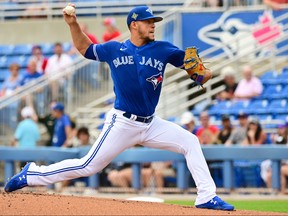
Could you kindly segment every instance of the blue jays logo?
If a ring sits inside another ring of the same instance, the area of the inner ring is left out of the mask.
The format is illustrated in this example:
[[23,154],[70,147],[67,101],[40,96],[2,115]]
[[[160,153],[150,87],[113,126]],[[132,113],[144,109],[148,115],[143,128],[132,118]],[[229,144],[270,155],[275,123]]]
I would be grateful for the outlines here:
[[153,85],[155,91],[157,87],[162,81],[163,79],[162,73],[158,73],[157,75],[154,75],[146,79],[146,81],[151,82]]
[[[217,21],[205,26],[198,31],[198,37],[206,43],[216,47],[221,47],[225,53],[229,58],[233,58],[238,55],[240,56],[251,55],[256,48],[260,45],[264,45],[280,37],[283,33],[283,28],[281,24],[276,22],[271,11],[265,11],[262,13],[250,13],[250,19],[246,20],[243,14],[235,12],[226,12],[221,15]],[[259,51],[258,56],[262,56],[269,52],[272,46],[266,48],[263,46]],[[258,16],[258,22],[257,19],[257,14]]]

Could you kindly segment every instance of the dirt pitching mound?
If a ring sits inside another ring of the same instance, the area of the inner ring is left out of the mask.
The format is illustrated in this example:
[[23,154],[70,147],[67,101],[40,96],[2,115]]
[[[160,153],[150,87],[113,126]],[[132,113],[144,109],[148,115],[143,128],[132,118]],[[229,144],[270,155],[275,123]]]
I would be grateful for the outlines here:
[[12,193],[8,194],[1,191],[0,196],[0,203],[1,215],[166,215],[164,216],[173,215],[288,215],[284,214],[267,212],[250,211],[236,210],[231,212],[227,211],[204,210],[193,207],[160,203],[132,201],[113,199],[102,199],[91,197],[83,197],[71,196],[55,195],[28,193]]

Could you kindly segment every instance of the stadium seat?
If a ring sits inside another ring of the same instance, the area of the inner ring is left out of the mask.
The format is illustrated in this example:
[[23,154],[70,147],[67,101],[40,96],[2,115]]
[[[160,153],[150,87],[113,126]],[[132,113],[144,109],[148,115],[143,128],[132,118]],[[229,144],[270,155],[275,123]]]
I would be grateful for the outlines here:
[[10,55],[12,54],[14,49],[14,45],[0,45],[0,56]]
[[3,82],[6,78],[7,77],[8,77],[10,73],[8,69],[1,69],[0,72],[0,82]]
[[268,113],[267,108],[269,104],[269,101],[266,99],[259,99],[257,100],[252,100],[250,104],[249,103],[249,107],[246,110],[246,112],[250,114],[254,114],[256,115]]
[[273,71],[269,71],[265,72],[262,76],[259,77],[263,85],[272,84],[278,84],[278,76],[277,72]]
[[275,115],[276,114],[283,114],[288,113],[288,104],[286,99],[277,99],[272,101],[271,101],[270,105],[268,107],[268,112]]
[[231,101],[222,101],[210,107],[208,111],[209,115],[218,115],[227,114],[226,111],[227,113],[230,107],[231,107],[232,103]]
[[52,43],[44,43],[40,45],[42,49],[42,53],[47,56],[48,55],[52,55],[54,52],[54,44]]
[[27,67],[29,58],[28,56],[21,55],[23,56],[9,56],[11,57],[7,58],[7,62],[8,66],[13,63],[15,63],[19,64],[21,68],[23,68]]
[[8,61],[6,56],[2,56],[1,58],[0,56],[0,68],[4,68],[4,69],[8,68]]
[[233,102],[227,111],[228,112],[224,112],[227,114],[234,115],[238,115],[238,113],[242,112],[246,113],[249,106],[250,102],[249,100],[243,100],[239,101]]
[[20,45],[15,45],[15,47],[13,51],[13,54],[16,55],[31,55],[33,45],[31,44],[18,44]]
[[284,72],[284,73],[279,74],[277,78],[278,79],[278,83],[286,85],[287,83],[288,85],[288,72]]
[[281,94],[282,89],[282,85],[278,84],[276,85],[271,85],[265,88],[264,87],[263,94],[262,92],[261,98],[266,99],[277,99],[282,98],[282,92]]
[[282,89],[281,94],[281,98],[286,99],[284,98],[288,99],[288,85],[287,85]]

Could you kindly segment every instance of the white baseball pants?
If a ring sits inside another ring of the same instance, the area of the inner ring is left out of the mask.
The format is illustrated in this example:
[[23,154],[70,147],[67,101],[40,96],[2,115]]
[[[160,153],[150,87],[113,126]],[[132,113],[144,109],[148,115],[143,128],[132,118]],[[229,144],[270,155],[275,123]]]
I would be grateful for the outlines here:
[[38,166],[34,163],[31,164],[27,173],[27,182],[29,186],[38,185],[46,185],[66,180],[92,175],[100,171],[104,168],[119,154],[128,148],[138,144],[148,147],[169,150],[174,152],[183,154],[186,159],[188,167],[197,186],[197,192],[196,205],[208,202],[216,195],[216,186],[210,174],[206,161],[204,157],[198,140],[196,136],[177,125],[171,122],[162,119],[156,116],[149,124],[131,120],[123,116],[123,112],[113,108],[107,115],[103,129],[97,140],[92,147],[86,156],[80,159],[70,159],[46,166]]

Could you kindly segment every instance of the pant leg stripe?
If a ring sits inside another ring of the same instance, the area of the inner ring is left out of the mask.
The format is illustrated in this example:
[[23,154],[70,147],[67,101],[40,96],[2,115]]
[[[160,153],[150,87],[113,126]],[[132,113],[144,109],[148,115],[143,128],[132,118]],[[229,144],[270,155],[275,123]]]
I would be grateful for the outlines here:
[[39,172],[29,171],[28,170],[27,175],[31,175],[46,176],[52,175],[64,172],[71,171],[75,170],[82,169],[89,165],[89,163],[93,160],[103,143],[114,125],[117,116],[115,113],[112,118],[112,120],[108,128],[105,132],[94,151],[85,163],[81,165],[73,167],[68,167],[57,170],[52,171],[44,173]]

